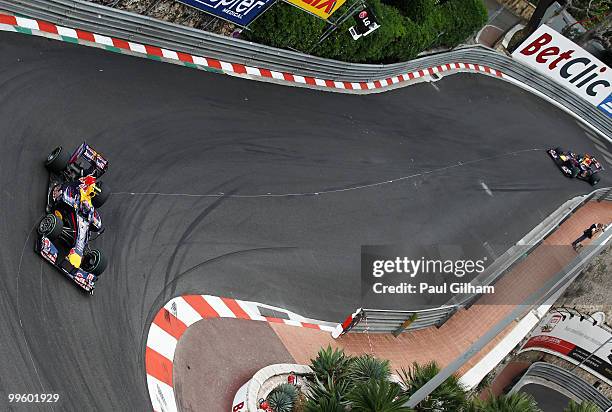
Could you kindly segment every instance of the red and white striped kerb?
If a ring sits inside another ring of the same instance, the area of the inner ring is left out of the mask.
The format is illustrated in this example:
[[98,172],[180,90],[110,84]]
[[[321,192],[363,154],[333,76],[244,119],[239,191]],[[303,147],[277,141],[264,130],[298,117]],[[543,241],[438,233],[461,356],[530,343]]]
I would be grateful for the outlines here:
[[260,78],[273,79],[280,82],[304,85],[339,91],[346,91],[359,90],[364,91],[381,89],[403,83],[439,74],[449,74],[453,72],[468,71],[503,78],[503,73],[487,66],[461,62],[453,62],[382,79],[367,81],[353,82],[317,78],[253,67],[185,53],[106,36],[82,30],[64,27],[40,20],[0,13],[0,28],[35,35],[40,35],[64,41],[86,45],[91,45],[113,51],[133,54],[151,59],[169,62],[200,69],[252,78]]
[[[205,295],[187,295],[172,299],[160,309],[153,320],[148,334],[145,352],[145,364],[149,393],[154,410],[160,412],[173,412],[177,410],[173,389],[173,362],[175,350],[179,340],[188,327],[203,319],[218,318],[233,318],[284,324],[332,332],[335,327],[334,323],[319,321],[305,318],[299,315],[281,308],[248,301]],[[285,319],[260,315],[259,308],[266,308],[286,315]]]

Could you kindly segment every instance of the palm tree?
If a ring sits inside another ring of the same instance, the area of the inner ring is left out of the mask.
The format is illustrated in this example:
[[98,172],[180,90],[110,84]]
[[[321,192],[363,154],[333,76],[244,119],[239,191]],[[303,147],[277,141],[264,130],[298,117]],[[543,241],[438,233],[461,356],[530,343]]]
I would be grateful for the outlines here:
[[326,382],[330,376],[334,381],[344,378],[352,361],[352,358],[346,355],[342,349],[335,349],[333,351],[329,344],[326,349],[319,349],[316,359],[311,359],[311,367],[316,375],[321,381]]
[[582,403],[578,404],[574,400],[570,400],[569,404],[564,410],[564,412],[600,412],[599,407],[595,404],[591,402],[587,401],[583,401]]
[[358,384],[349,396],[352,412],[413,412],[409,407],[402,406],[408,401],[409,397],[402,393],[401,387],[396,383],[385,380],[370,380]]
[[530,394],[519,392],[508,394],[504,394],[497,396],[491,395],[486,401],[475,400],[474,408],[473,410],[480,412],[542,412],[535,400]]
[[[446,411],[461,411],[467,404],[467,391],[460,382],[456,375],[453,375],[440,385],[425,399],[415,406],[415,411],[419,412]],[[441,371],[435,360],[422,365],[415,362],[408,370],[402,369],[400,373],[400,377],[405,387],[404,393],[410,397],[419,389],[436,376]]]
[[388,360],[384,360],[378,359],[370,355],[361,355],[353,359],[348,369],[348,378],[355,383],[365,382],[369,380],[389,380],[391,374],[390,363]]
[[328,376],[325,381],[320,380],[315,374],[314,380],[308,383],[309,392],[306,394],[308,401],[314,404],[318,403],[322,400],[333,401],[339,405],[344,406],[348,404],[348,395],[353,387],[350,381],[345,378],[335,380],[333,376]]
[[333,398],[331,399],[320,399],[316,401],[311,399],[308,400],[304,406],[304,412],[345,412],[345,407]]

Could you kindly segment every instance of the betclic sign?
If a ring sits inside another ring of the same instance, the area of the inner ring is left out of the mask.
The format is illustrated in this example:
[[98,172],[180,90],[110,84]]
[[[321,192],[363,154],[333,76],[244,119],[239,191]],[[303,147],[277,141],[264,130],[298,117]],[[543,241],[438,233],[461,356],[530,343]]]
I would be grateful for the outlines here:
[[612,113],[604,109],[603,103],[609,99],[612,94],[612,70],[606,65],[579,46],[546,25],[542,25],[523,43],[512,54],[513,58],[534,68],[539,72],[549,77],[597,107],[612,118]]
[[273,4],[275,0],[179,0],[180,2],[216,16],[220,18],[244,27],[248,26],[257,16],[264,12],[267,8]]
[[287,2],[295,6],[313,14],[321,18],[326,20],[339,8],[347,1],[345,0],[284,0]]

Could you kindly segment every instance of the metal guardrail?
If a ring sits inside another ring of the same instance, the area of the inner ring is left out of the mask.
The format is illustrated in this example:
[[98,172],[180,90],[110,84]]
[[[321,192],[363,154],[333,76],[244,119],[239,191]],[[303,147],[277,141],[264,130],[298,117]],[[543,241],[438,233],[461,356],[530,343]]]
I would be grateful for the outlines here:
[[[576,375],[571,372],[552,364],[544,362],[537,362],[532,364],[515,387],[518,389],[521,382],[526,384],[531,379],[538,381],[544,380],[564,389],[566,391],[570,393],[576,398],[582,401],[589,401],[597,405],[603,412],[612,406],[612,402],[588,383]],[[513,388],[512,392],[516,391]]]
[[[471,295],[458,295],[454,297],[442,307],[432,309],[411,311],[385,310],[362,308],[362,315],[360,319],[352,324],[349,332],[389,333],[393,332],[415,330],[433,326],[440,327],[460,308],[467,308],[482,295],[476,294]],[[513,267],[525,258],[546,238],[578,209],[589,201],[599,201],[607,200],[612,201],[612,188],[603,188],[583,196],[579,196],[568,201],[560,207],[516,244],[496,260],[480,275],[470,283],[474,285],[492,285]],[[408,322],[413,316],[417,316],[413,321]]]
[[111,8],[81,0],[0,0],[0,8],[13,12],[71,27],[95,32],[101,34],[234,63],[325,79],[354,82],[378,80],[434,66],[457,62],[485,65],[500,71],[525,85],[533,88],[566,107],[604,134],[612,137],[612,123],[608,117],[592,105],[548,78],[500,53],[481,45],[459,48],[452,51],[424,57],[406,62],[386,65],[357,64],[342,62],[274,48],[237,39],[226,37],[128,12]]

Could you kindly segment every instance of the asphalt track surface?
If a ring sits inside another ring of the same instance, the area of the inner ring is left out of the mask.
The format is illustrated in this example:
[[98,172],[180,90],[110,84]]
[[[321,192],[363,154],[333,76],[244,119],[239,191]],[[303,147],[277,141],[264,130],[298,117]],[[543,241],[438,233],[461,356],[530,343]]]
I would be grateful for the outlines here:
[[[0,410],[149,410],[143,361],[146,332],[153,315],[169,298],[186,293],[203,293],[247,299],[284,307],[309,317],[338,321],[359,303],[359,247],[363,244],[421,244],[474,245],[495,255],[520,238],[568,198],[592,190],[586,183],[564,179],[541,149],[557,145],[597,153],[572,118],[539,99],[496,79],[474,75],[455,75],[441,81],[368,96],[333,94],[244,80],[14,33],[0,33],[0,286]],[[105,180],[115,193],[101,211],[108,230],[96,243],[112,260],[93,297],[86,296],[33,253],[34,227],[42,214],[47,176],[41,161],[56,144],[74,147],[84,139],[106,154],[112,164]],[[9,405],[7,393],[44,393],[60,393],[57,405]],[[606,173],[601,186],[612,183]]]

